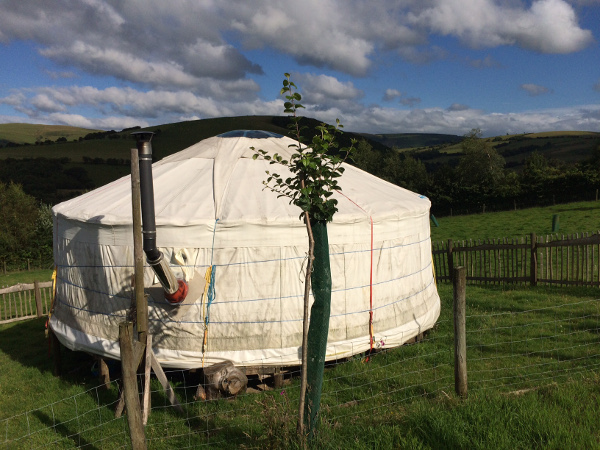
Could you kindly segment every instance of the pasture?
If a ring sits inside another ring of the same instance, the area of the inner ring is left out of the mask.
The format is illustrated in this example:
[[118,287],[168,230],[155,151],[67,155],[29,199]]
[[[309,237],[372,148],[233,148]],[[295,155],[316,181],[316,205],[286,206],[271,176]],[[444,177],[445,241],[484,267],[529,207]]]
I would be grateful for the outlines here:
[[[467,358],[469,369],[469,396],[462,400],[454,394],[452,358],[452,289],[447,283],[439,286],[443,312],[436,327],[420,343],[387,350],[374,354],[368,362],[361,355],[326,368],[318,448],[588,448],[597,446],[600,430],[597,412],[600,402],[599,352],[600,308],[596,289],[574,288],[467,286]],[[115,419],[113,413],[118,394],[115,382],[105,391],[93,373],[94,360],[82,353],[63,351],[63,377],[53,377],[42,318],[0,326],[0,444],[5,448],[37,448],[51,445],[63,448],[117,448],[129,445],[125,418]],[[168,374],[185,412],[179,415],[169,405],[157,381],[153,381],[152,410],[146,430],[149,448],[194,447],[204,445],[215,448],[296,448],[295,423],[299,384],[297,376],[287,377],[283,388],[276,390],[254,378],[250,384],[257,391],[229,399],[206,402],[193,400],[198,374],[174,370]]]
[[432,242],[446,241],[451,238],[455,242],[466,240],[505,238],[516,238],[530,235],[532,232],[539,236],[544,236],[552,234],[552,219],[556,213],[559,217],[559,235],[567,235],[585,232],[597,232],[600,228],[600,201],[589,201],[555,205],[551,206],[531,208],[489,213],[455,216],[451,216],[436,218],[440,227],[436,227],[431,220],[431,238]]
[[[363,354],[328,366],[325,372],[320,429],[315,448],[597,448],[600,441],[600,421],[596,420],[600,402],[600,298],[597,288],[499,285],[467,285],[467,356],[469,391],[466,400],[454,394],[453,359],[452,286],[446,283],[438,283],[442,309],[438,323],[421,342],[387,350],[382,339],[379,351],[367,360]],[[45,319],[33,319],[0,326],[0,448],[114,448],[129,447],[126,419],[113,417],[119,390],[114,379],[109,390],[99,385],[93,358],[82,353],[63,350],[63,375],[59,378],[52,375],[52,364],[44,331]],[[270,379],[250,378],[251,391],[235,398],[206,402],[193,400],[200,375],[185,371],[172,371],[167,374],[185,411],[182,415],[171,409],[158,382],[153,380],[152,409],[146,432],[149,448],[298,448],[295,431],[299,390],[298,373],[287,374],[283,388],[274,389]],[[531,232],[550,234],[552,214],[560,214],[560,231],[566,234],[596,230],[599,202],[588,202],[544,208],[441,218],[439,228],[432,227],[432,241],[522,236]],[[113,367],[113,379],[119,376],[118,365]]]

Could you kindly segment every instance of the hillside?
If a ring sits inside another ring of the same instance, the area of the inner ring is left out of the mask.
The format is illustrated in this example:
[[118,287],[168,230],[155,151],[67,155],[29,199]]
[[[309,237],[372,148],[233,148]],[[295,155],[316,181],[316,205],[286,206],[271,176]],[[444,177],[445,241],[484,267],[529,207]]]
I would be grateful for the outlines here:
[[[21,184],[26,192],[44,202],[54,204],[72,197],[86,190],[101,186],[130,173],[129,161],[131,148],[135,146],[131,133],[132,128],[117,132],[113,131],[108,132],[88,130],[75,141],[69,139],[65,142],[46,142],[36,145],[6,146],[0,148],[0,160],[4,160],[0,167],[0,181],[6,182],[11,181]],[[159,160],[171,154],[182,150],[203,139],[236,129],[259,129],[287,135],[288,129],[289,117],[279,116],[243,116],[198,120],[161,125],[147,128],[156,133],[153,139],[154,159]],[[308,127],[304,133],[309,141],[314,129],[321,122],[310,118],[303,118],[300,125]],[[34,134],[22,138],[31,140],[39,130],[43,130],[48,126],[39,125],[40,128],[12,126],[12,130],[21,131],[25,136],[27,129]],[[339,141],[343,147],[349,145],[351,138],[363,139],[358,134],[346,132]],[[382,153],[391,152],[389,148],[375,141],[369,141],[373,148]],[[57,132],[49,128],[48,132]]]
[[60,138],[64,138],[68,140],[78,139],[90,133],[99,130],[94,130],[67,126],[34,124],[14,123],[0,124],[0,141],[5,145],[9,143],[18,144],[35,144],[35,142],[44,142],[47,140],[55,141]]
[[413,149],[427,147],[432,147],[446,144],[450,145],[461,142],[463,140],[463,136],[444,134],[406,133],[398,134],[371,134],[361,133],[361,136],[371,140],[379,142],[388,147],[401,150],[406,149]]
[[[134,145],[130,132],[140,127],[118,131],[103,131],[53,126],[22,124],[5,124],[0,126],[0,139],[13,139],[13,144],[3,146],[0,141],[0,181],[20,183],[27,193],[46,203],[54,204],[105,184],[130,173],[129,161],[130,150]],[[456,166],[461,152],[461,136],[411,133],[371,135],[345,132],[340,139],[341,146],[349,146],[351,138],[367,141],[372,149],[362,153],[362,159],[355,159],[359,167],[413,190],[426,193],[436,186],[426,186],[428,176],[422,175],[411,184],[401,172],[405,154],[423,162],[430,176],[445,165]],[[519,172],[527,158],[534,152],[539,152],[550,160],[573,163],[589,160],[600,145],[600,133],[580,132],[548,132],[486,138],[506,160],[506,168]],[[159,160],[206,138],[235,129],[260,129],[286,135],[289,116],[243,116],[198,120],[161,125],[147,128],[156,133],[153,142],[155,160]],[[305,137],[309,142],[319,121],[304,117],[301,125],[306,126]],[[393,147],[403,155],[392,166],[387,157],[394,155]],[[15,144],[18,140],[26,144]],[[37,145],[29,145],[32,140]]]
[[[600,145],[600,133],[590,132],[569,131],[565,132],[548,132],[500,136],[483,139],[490,142],[506,162],[506,168],[521,171],[526,159],[536,152],[542,154],[546,159],[559,161],[565,163],[579,163],[590,159],[594,150]],[[462,151],[460,143],[444,144],[411,150],[411,155],[423,161],[431,172],[443,164],[455,165]]]

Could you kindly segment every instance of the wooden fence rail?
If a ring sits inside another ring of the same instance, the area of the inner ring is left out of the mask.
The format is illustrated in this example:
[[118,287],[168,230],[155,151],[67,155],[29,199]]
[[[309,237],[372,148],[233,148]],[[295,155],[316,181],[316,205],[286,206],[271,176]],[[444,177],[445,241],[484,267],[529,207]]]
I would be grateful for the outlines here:
[[40,317],[48,314],[51,305],[52,297],[52,281],[47,282],[35,282],[31,284],[18,284],[10,287],[0,288],[1,301],[0,304],[0,324],[36,317]]
[[478,283],[488,283],[499,284],[512,283],[536,285],[542,284],[589,286],[600,286],[600,232],[592,234],[582,233],[567,236],[563,235],[531,236],[512,239],[500,239],[472,240],[456,242],[452,241],[433,243],[432,250],[437,280],[442,281],[451,281],[452,267],[461,266],[466,267],[467,281]]

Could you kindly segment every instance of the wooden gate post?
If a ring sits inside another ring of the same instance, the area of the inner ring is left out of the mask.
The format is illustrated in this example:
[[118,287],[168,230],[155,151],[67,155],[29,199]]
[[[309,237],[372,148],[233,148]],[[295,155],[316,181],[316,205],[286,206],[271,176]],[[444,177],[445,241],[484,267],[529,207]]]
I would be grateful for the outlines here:
[[530,282],[531,286],[536,286],[538,278],[537,269],[537,238],[535,233],[531,233],[530,240],[531,238],[531,244],[530,267]]
[[38,281],[34,281],[34,294],[36,306],[36,312],[37,318],[38,318],[42,317],[43,313],[42,307],[41,294],[39,283]]
[[451,282],[453,279],[454,275],[453,254],[453,243],[452,239],[448,239],[447,250],[447,256],[448,272]]
[[143,425],[139,398],[136,369],[138,361],[134,361],[133,340],[133,322],[121,322],[119,325],[119,339],[122,369],[122,374],[125,403],[131,443],[134,450],[145,450],[147,447],[144,427]]
[[460,397],[467,398],[467,371],[466,338],[466,271],[465,267],[461,266],[454,269],[453,276],[454,304],[454,361],[455,383],[455,391]]

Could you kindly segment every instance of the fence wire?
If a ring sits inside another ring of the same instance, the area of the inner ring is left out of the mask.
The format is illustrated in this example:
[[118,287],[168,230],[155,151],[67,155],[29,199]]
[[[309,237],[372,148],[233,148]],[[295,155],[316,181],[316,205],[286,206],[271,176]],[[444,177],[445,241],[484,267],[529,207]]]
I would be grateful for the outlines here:
[[[554,296],[552,306],[522,297],[528,293],[508,295],[482,290],[475,298],[467,303],[467,356],[469,392],[497,391],[506,393],[533,390],[550,383],[563,383],[600,370],[600,299],[581,299],[575,302],[572,296]],[[321,426],[334,436],[338,427],[364,422],[370,423],[381,415],[392,421],[413,404],[454,397],[452,306],[445,300],[439,322],[419,342],[388,350],[382,342],[376,354],[355,356],[347,360],[328,364],[325,373],[321,411]],[[275,388],[270,377],[250,376],[249,391],[235,398],[204,401],[195,398],[197,386],[202,382],[201,372],[176,370],[166,373],[183,408],[184,413],[177,413],[169,403],[159,382],[153,378],[150,416],[145,430],[149,448],[184,448],[267,447],[294,435],[299,393],[299,371],[286,372],[283,386]],[[109,389],[99,386],[51,404],[0,421],[0,448],[130,448],[126,416],[115,418],[114,412],[119,393],[118,380],[113,380]]]

